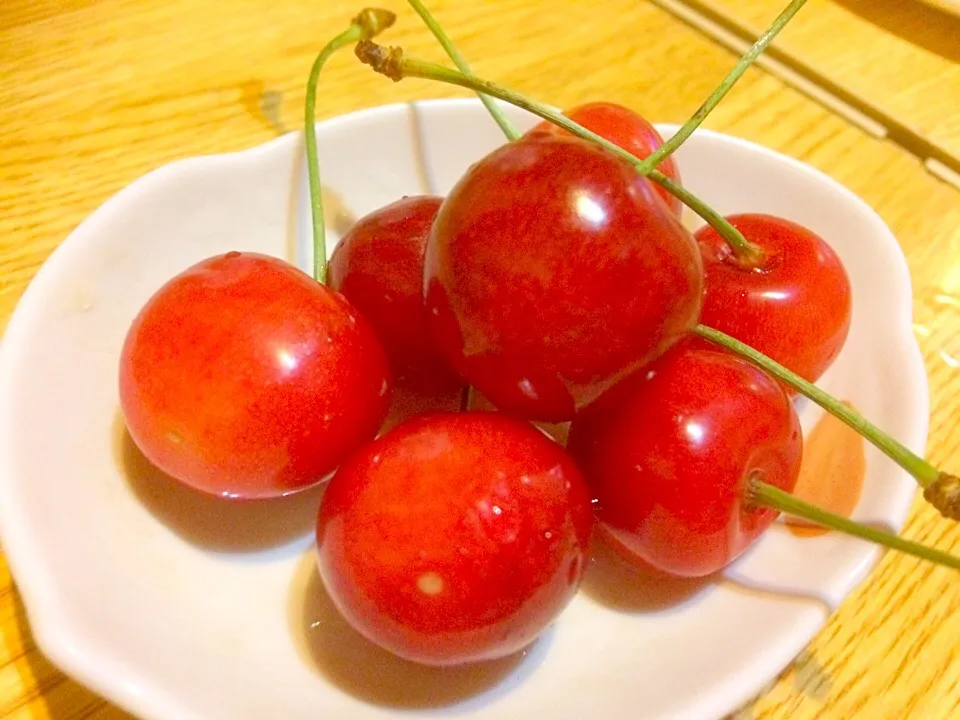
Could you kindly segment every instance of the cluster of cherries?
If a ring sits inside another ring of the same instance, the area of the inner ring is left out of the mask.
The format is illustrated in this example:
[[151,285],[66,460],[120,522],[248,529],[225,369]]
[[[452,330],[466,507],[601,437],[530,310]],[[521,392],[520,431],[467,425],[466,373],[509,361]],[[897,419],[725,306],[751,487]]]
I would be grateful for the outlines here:
[[[120,402],[131,436],[151,462],[192,488],[238,501],[261,501],[327,482],[315,528],[321,577],[336,606],[360,633],[393,653],[417,662],[442,665],[497,658],[523,649],[565,608],[579,587],[596,523],[639,565],[679,576],[701,576],[719,571],[743,553],[777,517],[777,509],[757,500],[757,486],[790,491],[798,479],[803,440],[790,388],[746,360],[696,335],[699,322],[733,336],[813,383],[830,365],[843,347],[850,323],[850,284],[840,260],[824,240],[794,222],[751,213],[726,218],[749,242],[750,254],[738,253],[713,226],[692,234],[679,221],[681,202],[611,151],[546,121],[473,164],[446,197],[407,196],[357,221],[315,279],[279,258],[237,251],[205,260],[172,279],[150,299],[130,327],[120,362]],[[564,115],[641,160],[664,143],[652,126],[632,110],[608,103],[590,103]],[[418,412],[380,433],[398,389],[440,406],[472,389],[497,409]],[[566,446],[535,423],[570,423]],[[677,187],[682,178],[669,155],[657,167]]]

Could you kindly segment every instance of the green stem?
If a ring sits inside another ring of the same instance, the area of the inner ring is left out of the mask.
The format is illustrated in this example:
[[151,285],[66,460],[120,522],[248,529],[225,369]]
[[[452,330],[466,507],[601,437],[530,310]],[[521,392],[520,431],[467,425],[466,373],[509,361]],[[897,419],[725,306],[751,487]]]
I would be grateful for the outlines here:
[[[844,404],[761,353],[718,331],[701,325],[694,330],[697,334],[750,360],[851,426],[911,474],[926,489],[925,496],[945,517],[960,519],[960,479],[938,470]],[[526,110],[580,137],[598,144],[637,168],[643,161],[602,137],[572,121],[556,110],[513,91],[477,77],[418,59],[406,58],[400,48],[386,48],[369,41],[362,41],[355,47],[358,58],[376,71],[396,81],[409,77],[419,77],[455,85],[493,96]],[[657,171],[651,171],[648,176],[679,198],[720,233],[732,247],[742,264],[749,265],[763,254],[713,209]]]
[[[370,41],[364,41],[357,44],[356,53],[359,59],[377,72],[397,81],[407,77],[417,77],[458,86],[498,98],[549,121],[575,135],[600,145],[638,169],[643,161],[617,145],[571,120],[553,108],[514,91],[478,77],[420,59],[405,57],[401,48],[387,48]],[[669,180],[658,171],[647,173],[653,180],[678,197],[715,229],[728,242],[741,263],[753,267],[763,255],[762,251],[751,243],[728,221],[690,193]]]
[[903,538],[897,535],[868,527],[810,504],[774,486],[753,479],[748,485],[746,499],[748,503],[766,507],[801,518],[821,526],[935,563],[960,570],[960,557],[943,552]]
[[[654,169],[647,172],[647,177],[658,184],[679,199],[712,227],[718,229],[726,225],[733,227],[722,215],[682,186],[676,183],[660,171]],[[746,268],[761,268],[765,260],[765,254],[759,247],[748,241],[738,231],[725,239],[733,251],[733,255],[730,259],[733,264]]]
[[348,28],[331,40],[320,52],[314,62],[308,78],[305,102],[305,138],[310,201],[314,243],[314,278],[321,283],[325,282],[326,268],[325,224],[319,168],[315,119],[315,113],[317,86],[320,73],[327,60],[336,52],[345,47],[375,36],[392,25],[396,18],[394,13],[380,9],[367,8],[355,17]]
[[694,330],[696,334],[750,361],[823,408],[861,434],[913,476],[922,487],[926,488],[937,482],[941,475],[938,470],[870,422],[850,407],[770,358],[749,346],[722,332],[699,324]]
[[[464,73],[470,74],[471,70],[467,62],[453,42],[426,7],[418,0],[407,0],[421,18],[459,70]],[[491,97],[482,93],[478,93],[478,97],[508,139],[512,141],[520,137],[520,132]]]
[[659,148],[642,161],[640,171],[646,173],[655,168],[672,153],[699,127],[727,93],[785,26],[803,6],[807,0],[792,0],[771,25],[758,39],[692,116]]

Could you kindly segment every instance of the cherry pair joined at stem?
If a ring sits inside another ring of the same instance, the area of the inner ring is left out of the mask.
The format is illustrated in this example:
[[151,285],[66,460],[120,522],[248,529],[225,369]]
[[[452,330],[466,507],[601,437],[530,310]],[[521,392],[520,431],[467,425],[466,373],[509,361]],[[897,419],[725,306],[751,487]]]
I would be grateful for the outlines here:
[[[855,412],[783,366],[731,337],[699,325],[696,331],[710,340],[759,364],[789,386],[814,401],[858,431],[910,473],[924,489],[924,496],[947,517],[960,520],[960,483],[956,476],[938,470]],[[378,71],[396,80],[409,76],[426,78],[462,86],[500,99],[529,111],[586,140],[595,142],[640,170],[643,162],[615,144],[578,125],[551,108],[493,83],[428,62],[404,57],[401,50],[383,48],[369,41],[361,41],[356,48],[357,57]],[[713,228],[726,239],[742,235],[738,232],[730,233],[731,224],[697,200],[689,203],[689,194],[680,194],[681,199],[704,217]],[[672,184],[663,182],[655,170],[646,175],[671,190]],[[739,249],[734,241],[734,253]]]
[[[795,411],[778,384],[743,360],[684,341],[662,352],[686,331],[726,346],[827,406],[834,401],[753,349],[696,322],[701,300],[703,247],[720,240],[703,235],[699,249],[649,178],[705,215],[732,245],[740,269],[759,262],[768,273],[778,256],[691,196],[670,173],[669,145],[654,138],[629,146],[646,121],[604,149],[544,126],[479,163],[446,199],[410,198],[357,225],[334,254],[328,281],[314,119],[316,80],[330,54],[392,25],[393,14],[367,9],[319,55],[310,76],[306,106],[307,148],[315,240],[314,279],[279,259],[248,253],[230,253],[203,261],[167,282],[144,306],[130,328],[121,356],[120,400],[131,435],[150,460],[189,486],[226,497],[267,498],[294,492],[319,481],[336,467],[318,516],[317,543],[323,580],[351,625],[393,652],[420,662],[447,664],[494,658],[523,648],[566,606],[581,580],[593,519],[588,483],[600,500],[599,517],[635,554],[676,575],[713,573],[737,557],[781,510],[955,568],[958,559],[815,509],[787,494],[796,478],[799,434]],[[454,359],[465,341],[492,346],[539,314],[547,314],[533,347],[514,336],[511,345],[523,349],[509,370],[521,369],[498,404],[522,409],[528,402],[574,420],[569,449],[586,471],[586,478],[566,450],[523,421],[501,413],[434,414],[410,420],[372,443],[385,415],[395,371],[402,376],[430,366],[433,337]],[[550,286],[587,301],[534,309],[519,283],[527,305],[497,306],[506,292],[495,285],[511,274],[535,285]],[[484,331],[465,338],[448,322],[462,300],[487,319]],[[515,256],[506,259],[479,241],[492,216]],[[401,324],[412,336],[392,335],[383,301],[391,293],[404,300]],[[521,178],[513,162],[522,155],[528,176],[521,193],[498,193],[502,177]],[[575,202],[549,205],[550,184],[570,190]],[[524,248],[537,232],[536,221],[547,227],[555,248],[544,242]],[[738,413],[714,403],[718,383]],[[670,464],[685,469],[676,485],[664,482]],[[655,279],[646,290],[629,289],[637,276]],[[426,281],[426,309],[416,301],[421,275]],[[879,438],[891,456],[902,458],[894,440]],[[873,432],[844,406],[847,421]],[[471,256],[474,270],[465,273],[460,252]],[[569,118],[561,129],[584,135]],[[539,209],[532,224],[523,202]],[[582,107],[569,114],[593,122]],[[596,402],[579,416],[574,411],[593,398]],[[917,458],[917,474],[931,469]],[[370,233],[390,242],[368,243]]]
[[[530,425],[504,417],[501,413],[424,416],[408,421],[351,457],[331,480],[318,520],[317,539],[321,573],[335,603],[361,633],[395,653],[422,662],[445,664],[497,657],[522,647],[562,610],[579,581],[590,515],[577,471],[558,446],[532,434]],[[799,421],[782,387],[749,362],[688,339],[659,355],[653,351],[644,371],[626,375],[574,420],[569,448],[583,466],[600,502],[599,517],[632,552],[672,574],[699,575],[715,572],[736,558],[782,511],[957,569],[960,559],[841,518],[791,497],[801,454]],[[480,211],[456,202],[456,193],[472,195],[509,169],[510,153],[528,153],[531,160],[560,157],[559,147],[576,159],[595,162],[594,184],[617,173],[583,146],[545,130],[525,139],[529,145],[494,158],[462,179],[449,208],[438,213],[436,236],[467,237],[485,222]],[[456,287],[454,303],[468,295],[475,305],[485,290],[480,278],[457,277],[456,246],[428,251],[425,266],[427,306],[436,309],[442,341],[448,288]],[[769,266],[777,254],[752,241],[673,181],[633,158],[632,165],[695,208],[729,241],[742,267]],[[836,401],[758,352],[717,331],[699,325],[693,330],[705,339],[731,349],[828,407]],[[664,202],[640,187],[647,198],[643,212],[666,237],[674,236],[675,256],[685,244],[658,209]],[[588,224],[599,194],[581,186],[581,220]],[[660,167],[683,137],[646,155],[650,167]],[[502,562],[504,551],[522,547],[521,572]],[[569,286],[570,277],[549,261],[537,269]],[[420,2],[410,1],[439,37],[444,35]],[[449,40],[444,45],[464,72],[470,71]],[[803,2],[794,2],[779,20],[782,26]],[[849,410],[843,418],[864,429],[864,421]],[[895,442],[887,437],[890,455],[904,460]],[[618,217],[615,207],[599,207],[605,217]],[[845,329],[841,320],[833,344],[841,344]],[[512,140],[510,124],[498,113],[498,121]],[[823,371],[813,361],[805,373],[814,376]],[[496,582],[475,584],[478,571]],[[704,230],[700,251],[714,241]],[[555,123],[579,136],[576,124]],[[718,403],[717,383],[723,386],[726,402]],[[488,255],[488,268],[498,267],[496,257]],[[489,543],[504,532],[510,541]],[[308,111],[307,135],[315,131]],[[534,396],[543,386],[528,382]],[[559,553],[543,540],[559,542]],[[734,72],[744,72],[749,56]],[[566,583],[558,581],[567,566]]]
[[[953,481],[952,477],[941,474],[843,405],[773,361],[722,333],[700,326],[696,331],[712,342],[726,347],[745,356],[775,375],[789,386],[808,396],[866,435],[892,457],[911,471],[926,486],[950,486]],[[472,88],[483,94],[485,104],[491,108],[488,95],[494,95],[532,111],[558,126],[588,139],[598,142],[616,153],[618,147],[583,129],[542,107],[504,91],[491,84],[464,76],[447,76],[447,80]],[[705,104],[706,111],[691,119],[677,135],[688,135],[702,120],[711,105],[715,105],[750,62],[802,4],[795,2],[779,17],[770,31],[764,35]],[[396,52],[384,54],[371,44],[361,42],[358,46],[358,56],[368,61],[372,58],[382,65],[385,61],[393,73],[399,73],[399,57]],[[470,70],[421,3],[410,0],[443,43],[462,70]],[[715,223],[712,211],[699,206],[698,209],[719,232],[723,232],[724,222]],[[650,155],[651,164],[660,162],[680,141],[676,141],[671,148]],[[495,111],[495,116],[510,138],[516,135],[500,113]],[[670,190],[672,184],[664,181],[654,172],[652,177]],[[763,253],[755,253],[754,258],[763,257]],[[936,494],[928,491],[928,498]],[[308,125],[308,133],[314,131]],[[754,495],[763,496],[762,491]],[[743,253],[747,258],[751,253]],[[680,196],[687,200],[681,191]]]
[[[813,385],[817,368],[808,365],[807,378],[796,374],[771,358],[732,337],[705,326],[698,326],[696,332],[709,341],[752,361],[779,379],[788,387],[808,397],[861,434],[911,474],[924,489],[924,497],[946,517],[960,520],[960,477],[940,471],[868,421],[848,406]],[[575,123],[509,91],[503,91],[491,83],[472,78],[470,69],[450,39],[419,0],[409,0],[466,78],[465,83],[449,77],[445,80],[476,90],[510,141],[520,136],[489,98],[495,97],[533,112],[557,127],[598,143],[617,154],[617,145],[585,128],[577,128]],[[792,0],[710,95],[693,116],[661,147],[637,165],[638,172],[643,173],[660,164],[697,128],[752,63],[803,6],[806,0]],[[729,242],[732,251],[739,251],[742,258],[762,258],[764,253],[749,249],[712,217],[712,210],[689,203],[690,198],[677,195],[707,220],[709,227],[700,231],[701,240],[710,238],[710,228]],[[821,242],[816,249],[827,256],[826,271],[836,276],[838,272],[830,248]],[[371,47],[359,43],[356,52],[361,60],[369,63]],[[376,52],[373,59],[390,60],[392,55]],[[839,326],[835,323],[825,323],[828,331]],[[840,295],[840,306],[850,299]],[[676,191],[661,180],[661,186]],[[835,331],[832,342],[837,343]],[[626,157],[627,161],[640,159]]]

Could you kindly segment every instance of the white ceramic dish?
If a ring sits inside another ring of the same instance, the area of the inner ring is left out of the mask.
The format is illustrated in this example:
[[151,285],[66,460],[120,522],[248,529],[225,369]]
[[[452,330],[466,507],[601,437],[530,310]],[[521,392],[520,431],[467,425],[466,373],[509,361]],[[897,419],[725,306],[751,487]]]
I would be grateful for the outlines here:
[[[4,546],[39,645],[57,666],[111,700],[148,720],[370,719],[395,715],[526,718],[545,713],[555,719],[714,720],[744,704],[800,652],[832,611],[872,568],[879,554],[863,543],[837,536],[799,539],[777,526],[717,582],[652,590],[612,582],[608,565],[593,566],[582,594],[520,662],[482,669],[436,672],[401,664],[357,639],[323,600],[310,555],[315,494],[245,511],[185,494],[149,470],[122,436],[117,406],[117,357],[127,326],[143,302],[169,277],[204,257],[234,249],[267,252],[310,266],[302,135],[295,133],[242,153],[187,159],[154,171],[113,197],[69,236],[39,272],[12,317],[0,353],[0,524]],[[821,384],[857,406],[916,452],[925,448],[928,412],[926,377],[911,331],[911,289],[907,268],[893,236],[877,216],[854,195],[811,168],[750,143],[700,131],[676,155],[686,185],[722,211],[768,211],[802,222],[833,243],[851,273],[855,316],[848,344]],[[475,100],[381,106],[320,124],[322,178],[359,215],[406,194],[446,191],[467,166],[503,140]],[[914,493],[913,480],[871,448],[865,490],[856,518],[900,529]],[[803,407],[805,425],[816,419],[815,407]],[[511,108],[521,126],[533,119]]]

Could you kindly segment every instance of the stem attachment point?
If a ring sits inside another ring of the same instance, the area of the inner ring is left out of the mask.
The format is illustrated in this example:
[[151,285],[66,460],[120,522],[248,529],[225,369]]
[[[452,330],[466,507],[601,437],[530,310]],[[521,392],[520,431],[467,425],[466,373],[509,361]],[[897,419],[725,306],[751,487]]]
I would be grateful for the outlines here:
[[[506,88],[468,73],[461,72],[404,54],[401,48],[386,48],[368,40],[357,44],[355,51],[359,59],[377,72],[397,81],[403,78],[413,77],[431,80],[470,89],[483,95],[492,96],[525,110],[564,129],[581,138],[599,145],[639,169],[643,161],[617,145],[571,120],[553,108]],[[673,194],[711,225],[729,243],[742,267],[755,267],[766,259],[762,250],[749,241],[728,221],[702,201],[658,171],[652,170],[644,174]]]
[[403,69],[404,54],[402,48],[382,46],[368,39],[364,39],[357,43],[355,50],[355,54],[361,62],[370,66],[374,71],[387,77],[396,82],[402,80],[404,76]]
[[924,490],[924,498],[931,504],[940,511],[943,516],[953,520],[960,520],[960,477],[944,472],[940,472],[937,478],[928,486]]
[[365,38],[370,38],[375,37],[393,25],[396,20],[396,16],[394,12],[379,8],[368,8],[363,9],[352,21],[352,24],[358,26],[361,30]]

